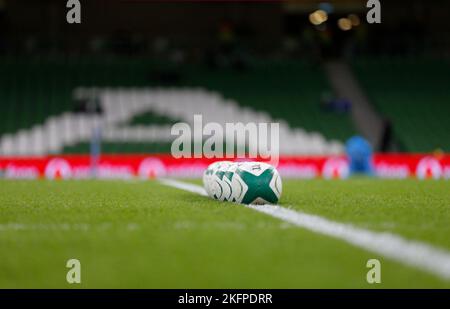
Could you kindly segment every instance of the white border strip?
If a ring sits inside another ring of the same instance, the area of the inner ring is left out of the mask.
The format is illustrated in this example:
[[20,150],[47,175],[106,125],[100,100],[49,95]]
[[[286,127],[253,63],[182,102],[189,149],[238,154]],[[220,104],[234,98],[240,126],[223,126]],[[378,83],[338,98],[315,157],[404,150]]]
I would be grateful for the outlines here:
[[[318,233],[342,240],[357,247],[379,254],[391,259],[417,268],[426,271],[446,280],[450,280],[450,254],[449,252],[424,243],[408,240],[394,234],[386,232],[377,232],[355,227],[351,225],[332,221],[316,215],[312,215],[296,211],[276,205],[264,205],[260,206],[254,205],[250,205],[245,207],[247,207],[309,230]],[[160,182],[169,186],[203,195],[207,195],[203,187],[196,185],[174,180],[165,179]]]

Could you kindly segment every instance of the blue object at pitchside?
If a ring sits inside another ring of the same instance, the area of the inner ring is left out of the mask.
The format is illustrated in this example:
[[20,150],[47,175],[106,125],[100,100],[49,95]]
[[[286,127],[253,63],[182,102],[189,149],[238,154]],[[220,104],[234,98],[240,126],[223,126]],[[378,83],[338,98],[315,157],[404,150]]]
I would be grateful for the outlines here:
[[346,146],[346,150],[349,162],[349,166],[350,174],[360,174],[373,175],[373,165],[372,161],[373,153],[372,147],[369,142],[360,136],[354,136],[347,141]]

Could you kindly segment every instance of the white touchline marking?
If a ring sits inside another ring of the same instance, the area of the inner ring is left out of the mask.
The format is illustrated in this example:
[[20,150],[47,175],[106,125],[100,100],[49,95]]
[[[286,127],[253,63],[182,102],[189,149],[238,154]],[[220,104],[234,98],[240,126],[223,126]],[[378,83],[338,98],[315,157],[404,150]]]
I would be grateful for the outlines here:
[[203,187],[197,185],[179,181],[170,179],[161,179],[160,182],[167,185],[178,188],[183,190],[188,191],[199,194],[205,196],[207,196],[207,194]]
[[[249,205],[244,207],[246,207],[269,215],[303,228],[325,235],[343,240],[353,245],[408,265],[413,266],[433,274],[446,280],[450,280],[450,252],[443,249],[437,248],[425,243],[406,239],[400,236],[387,232],[376,232],[353,226],[349,224],[335,222],[316,215],[312,215],[300,212],[277,205]],[[174,180],[164,179],[161,183],[177,188],[203,195],[207,195],[203,187]]]
[[332,221],[319,216],[299,212],[279,206],[263,205],[264,206],[249,205],[248,207],[315,232],[343,240],[358,247],[371,251],[405,264],[416,267],[434,274],[446,280],[450,280],[450,253],[446,251],[421,242],[409,240],[388,232],[377,232],[355,227],[351,225]]

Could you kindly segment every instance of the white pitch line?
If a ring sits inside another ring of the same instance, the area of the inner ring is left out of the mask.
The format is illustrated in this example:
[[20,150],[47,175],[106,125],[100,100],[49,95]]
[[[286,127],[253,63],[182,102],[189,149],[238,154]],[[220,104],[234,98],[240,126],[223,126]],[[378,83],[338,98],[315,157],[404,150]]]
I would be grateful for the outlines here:
[[[246,207],[266,214],[314,232],[318,233],[342,240],[357,247],[379,254],[391,259],[420,269],[426,271],[446,280],[450,280],[450,252],[443,249],[437,248],[425,243],[409,240],[397,235],[387,232],[376,232],[353,226],[349,224],[335,222],[316,215],[311,215],[290,209],[277,205],[249,205],[244,207]],[[203,187],[174,180],[165,179],[160,181],[167,185],[180,189],[203,195],[207,195]]]
[[203,187],[197,185],[179,181],[170,179],[161,179],[160,182],[169,186],[170,186],[187,191],[188,191],[199,194],[205,196],[207,196],[207,194]]

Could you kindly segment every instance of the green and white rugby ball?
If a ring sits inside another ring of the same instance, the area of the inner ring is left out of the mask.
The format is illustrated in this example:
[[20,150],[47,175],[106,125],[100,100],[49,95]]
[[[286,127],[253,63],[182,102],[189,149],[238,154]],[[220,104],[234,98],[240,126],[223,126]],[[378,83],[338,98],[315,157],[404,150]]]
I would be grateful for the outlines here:
[[209,196],[215,199],[223,201],[228,201],[245,204],[276,204],[281,196],[282,186],[280,175],[274,167],[266,163],[254,162],[233,163],[228,161],[220,161],[210,165],[205,172],[203,178],[205,189]]
[[281,178],[277,170],[272,166],[266,163],[256,162],[246,162],[242,163],[239,163],[234,174],[233,191],[242,192],[236,200],[236,202],[246,204],[276,204],[281,196],[282,190],[282,183]]

